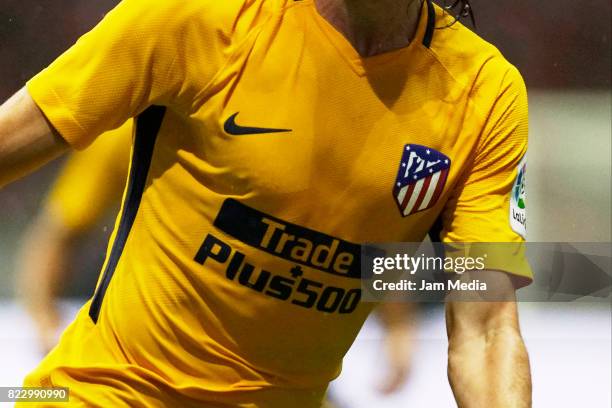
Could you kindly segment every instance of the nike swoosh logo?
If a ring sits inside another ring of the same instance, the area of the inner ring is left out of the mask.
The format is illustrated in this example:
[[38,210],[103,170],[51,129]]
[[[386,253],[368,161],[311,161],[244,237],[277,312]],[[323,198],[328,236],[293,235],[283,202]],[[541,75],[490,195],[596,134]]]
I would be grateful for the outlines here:
[[235,120],[239,112],[236,112],[227,119],[224,124],[224,130],[227,134],[234,135],[244,135],[255,134],[272,133],[289,132],[293,130],[291,129],[264,128],[259,127],[255,127],[241,126],[236,124]]

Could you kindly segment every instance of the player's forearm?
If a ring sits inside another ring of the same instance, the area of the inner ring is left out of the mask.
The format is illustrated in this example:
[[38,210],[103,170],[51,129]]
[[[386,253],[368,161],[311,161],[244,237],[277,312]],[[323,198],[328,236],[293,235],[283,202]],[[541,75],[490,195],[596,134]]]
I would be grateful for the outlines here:
[[66,143],[52,128],[34,102],[24,87],[0,106],[0,187],[30,172],[56,157],[69,148]]
[[18,259],[18,291],[22,301],[41,330],[56,330],[59,323],[59,318],[55,304],[57,298],[67,274],[66,260],[72,247],[72,235],[56,220],[43,213],[36,220],[28,230],[23,240],[21,249]]
[[415,325],[415,304],[407,302],[403,303],[389,302],[382,302],[377,310],[378,317],[382,325],[388,330],[393,330],[397,329],[404,330],[411,330]]
[[526,408],[531,407],[531,381],[528,355],[522,338],[517,326],[511,323],[504,323],[499,325],[493,324],[488,328],[479,333],[449,333],[449,350],[448,371],[449,379],[459,408]]
[[384,338],[384,347],[387,360],[386,365],[387,367],[385,376],[379,386],[379,391],[385,394],[389,394],[399,390],[406,380],[409,374],[413,351],[414,334],[416,323],[416,304],[412,303],[393,303],[383,302],[377,309],[379,320],[385,329]]

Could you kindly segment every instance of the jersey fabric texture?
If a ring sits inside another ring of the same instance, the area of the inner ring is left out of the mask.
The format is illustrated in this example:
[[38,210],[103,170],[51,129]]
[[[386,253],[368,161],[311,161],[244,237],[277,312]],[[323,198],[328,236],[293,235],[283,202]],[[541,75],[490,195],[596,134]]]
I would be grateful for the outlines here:
[[[69,386],[73,406],[319,407],[329,382],[340,373],[342,359],[374,305],[360,301],[359,242],[421,241],[438,218],[442,220],[444,242],[523,242],[509,226],[509,202],[516,169],[527,148],[527,98],[521,75],[497,50],[462,25],[436,30],[450,21],[440,8],[425,0],[415,39],[406,48],[362,59],[343,36],[319,15],[312,0],[230,0],[224,1],[124,0],[68,51],[26,85],[31,95],[60,134],[75,148],[86,148],[97,136],[135,116],[135,133],[128,183],[96,292],[61,338],[60,343],[26,379],[25,386]],[[395,187],[404,152],[412,148],[422,156],[434,152],[440,169],[431,194],[421,185],[420,205]],[[500,258],[496,268],[529,280],[531,272],[524,262]],[[417,208],[406,216],[405,204]]]
[[45,205],[45,210],[66,228],[75,231],[86,231],[93,227],[96,223],[114,204],[119,203],[126,184],[132,139],[133,121],[129,120],[119,128],[109,131],[94,141],[92,145],[83,151],[71,155],[63,166],[56,180],[49,193]]

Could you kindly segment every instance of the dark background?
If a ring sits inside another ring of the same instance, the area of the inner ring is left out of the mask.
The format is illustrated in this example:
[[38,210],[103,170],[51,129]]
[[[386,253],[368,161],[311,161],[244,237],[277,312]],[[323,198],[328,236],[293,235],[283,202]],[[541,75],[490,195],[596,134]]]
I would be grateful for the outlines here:
[[[522,72],[529,88],[604,88],[610,86],[611,64],[611,5],[609,0],[584,0],[580,1],[562,0],[535,1],[521,0],[471,0],[477,21],[477,32],[489,41],[497,45],[511,62]],[[112,0],[87,1],[83,0],[2,0],[0,10],[0,99],[4,100],[75,41],[83,33],[92,27],[118,1]]]

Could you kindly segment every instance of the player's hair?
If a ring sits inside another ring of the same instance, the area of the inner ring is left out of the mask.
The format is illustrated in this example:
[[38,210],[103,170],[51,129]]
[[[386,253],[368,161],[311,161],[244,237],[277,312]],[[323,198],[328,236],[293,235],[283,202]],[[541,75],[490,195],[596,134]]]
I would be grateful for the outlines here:
[[450,27],[460,20],[469,17],[474,27],[476,26],[475,20],[472,7],[469,0],[455,0],[449,5],[447,0],[444,0],[442,7],[445,12],[453,15],[453,20],[449,23],[441,27],[436,27],[441,29]]

